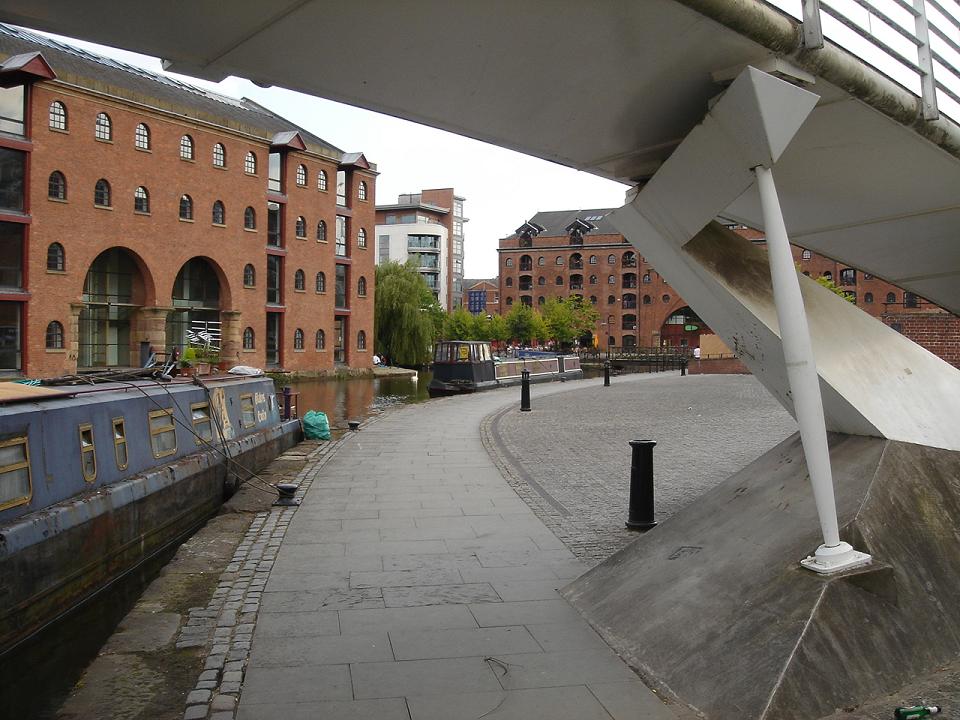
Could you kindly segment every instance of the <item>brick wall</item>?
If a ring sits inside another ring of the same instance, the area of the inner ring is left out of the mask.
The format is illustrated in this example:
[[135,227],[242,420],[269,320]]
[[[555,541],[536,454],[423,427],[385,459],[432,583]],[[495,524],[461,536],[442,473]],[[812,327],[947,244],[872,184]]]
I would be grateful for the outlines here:
[[916,313],[884,314],[881,319],[884,323],[900,332],[910,339],[954,366],[960,368],[960,317],[944,312]]

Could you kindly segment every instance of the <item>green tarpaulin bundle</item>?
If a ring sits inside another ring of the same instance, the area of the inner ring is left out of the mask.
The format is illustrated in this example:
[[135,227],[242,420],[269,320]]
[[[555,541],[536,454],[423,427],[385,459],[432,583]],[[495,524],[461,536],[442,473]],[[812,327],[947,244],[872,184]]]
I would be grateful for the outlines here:
[[311,440],[328,440],[331,438],[329,422],[326,413],[311,410],[306,413],[303,420],[305,438]]

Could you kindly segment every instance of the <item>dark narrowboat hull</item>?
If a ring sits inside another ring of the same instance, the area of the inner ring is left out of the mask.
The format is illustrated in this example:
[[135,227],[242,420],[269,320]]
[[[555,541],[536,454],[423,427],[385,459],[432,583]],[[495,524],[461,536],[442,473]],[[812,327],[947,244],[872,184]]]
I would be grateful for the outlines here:
[[[73,497],[0,523],[0,656],[7,653],[40,630],[170,546],[183,541],[215,513],[239,480],[233,472],[229,481],[222,449],[241,467],[256,471],[300,440],[299,420],[281,422],[273,413],[276,403],[270,402],[270,412],[261,424],[229,439],[216,450],[207,447],[184,454],[128,477],[92,488]],[[108,409],[111,416],[124,411],[116,403]],[[56,414],[51,411],[43,421],[49,423]],[[38,461],[35,476],[43,469]],[[106,453],[97,461],[107,463]]]

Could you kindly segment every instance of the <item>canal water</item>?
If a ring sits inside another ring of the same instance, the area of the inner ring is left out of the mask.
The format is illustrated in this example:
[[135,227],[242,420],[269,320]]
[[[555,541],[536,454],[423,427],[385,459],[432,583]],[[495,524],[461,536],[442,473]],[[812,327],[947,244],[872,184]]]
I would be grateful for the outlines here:
[[333,435],[337,437],[348,429],[348,421],[365,419],[395,405],[423,402],[429,399],[428,388],[431,377],[430,372],[420,372],[415,380],[407,376],[370,378],[354,378],[334,381],[326,380],[302,380],[291,383],[277,383],[279,393],[283,385],[289,385],[293,391],[298,393],[297,407],[300,418],[309,410],[321,411],[327,414]]
[[[159,558],[142,565],[80,608],[72,612],[17,649],[0,657],[0,720],[52,719],[74,685],[122,620],[139,599],[145,589],[173,556],[176,548],[172,548]],[[422,371],[416,380],[406,377],[355,378],[336,380],[306,380],[288,384],[298,395],[298,408],[301,418],[307,410],[318,410],[327,413],[335,438],[348,429],[348,420],[363,420],[396,405],[426,401],[430,374]]]

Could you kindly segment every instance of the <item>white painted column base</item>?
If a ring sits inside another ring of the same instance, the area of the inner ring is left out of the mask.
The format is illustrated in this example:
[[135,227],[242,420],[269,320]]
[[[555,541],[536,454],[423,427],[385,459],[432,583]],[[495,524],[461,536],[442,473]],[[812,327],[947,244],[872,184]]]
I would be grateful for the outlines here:
[[820,574],[831,574],[848,570],[870,564],[872,560],[872,556],[868,554],[854,550],[850,544],[841,541],[837,546],[820,545],[813,556],[809,556],[799,562],[803,567]]

